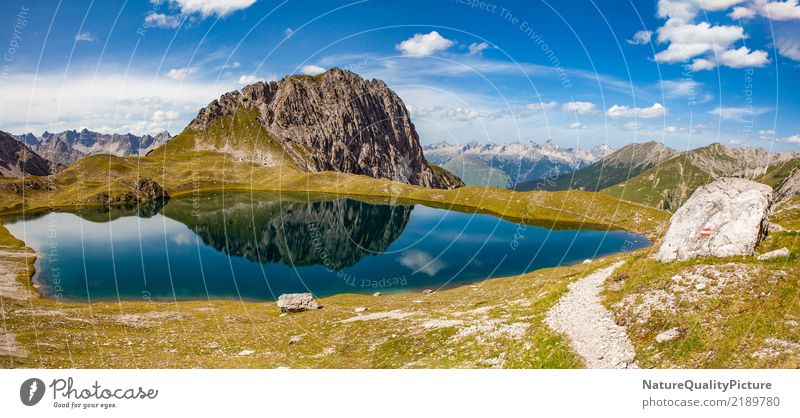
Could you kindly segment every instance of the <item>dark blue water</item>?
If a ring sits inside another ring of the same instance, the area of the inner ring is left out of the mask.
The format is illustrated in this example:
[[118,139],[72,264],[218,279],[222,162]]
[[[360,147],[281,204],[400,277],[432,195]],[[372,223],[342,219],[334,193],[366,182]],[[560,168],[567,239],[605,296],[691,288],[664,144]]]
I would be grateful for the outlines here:
[[80,211],[76,213],[57,212],[6,221],[6,228],[41,254],[35,279],[45,297],[75,301],[152,299],[156,300],[222,298],[273,300],[282,293],[311,292],[318,296],[342,293],[364,293],[402,291],[458,285],[487,278],[514,275],[541,268],[562,265],[650,245],[646,238],[623,231],[555,230],[517,224],[489,215],[464,213],[421,206],[377,204],[348,199],[309,200],[307,196],[228,193],[172,200],[164,207]]

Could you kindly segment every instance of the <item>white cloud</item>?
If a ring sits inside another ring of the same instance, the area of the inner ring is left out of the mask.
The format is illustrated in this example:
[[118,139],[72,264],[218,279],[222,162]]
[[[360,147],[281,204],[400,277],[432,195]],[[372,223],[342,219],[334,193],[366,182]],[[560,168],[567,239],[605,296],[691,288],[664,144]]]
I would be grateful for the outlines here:
[[98,40],[95,36],[88,32],[81,32],[83,33],[78,33],[74,38],[76,42],[92,42]]
[[716,116],[723,120],[743,121],[768,112],[770,109],[766,108],[742,107],[718,107],[708,112],[711,115]]
[[145,23],[146,27],[156,27],[160,28],[173,29],[179,27],[181,23],[182,19],[180,16],[174,15],[168,15],[161,13],[150,12],[145,18]]
[[400,264],[416,272],[421,272],[431,276],[433,276],[448,265],[439,259],[434,259],[431,255],[426,252],[418,250],[408,250],[397,260]]
[[648,30],[643,30],[635,33],[632,40],[626,40],[626,42],[632,45],[644,45],[650,43],[652,36],[653,32]]
[[735,7],[732,12],[727,15],[732,19],[737,20],[743,20],[752,19],[756,14],[755,10],[748,7]]
[[626,122],[623,126],[624,129],[634,131],[639,131],[643,129],[642,125],[635,121]]
[[756,0],[760,7],[760,13],[764,16],[770,19],[779,21],[788,20],[800,19],[800,5],[798,5],[798,0],[776,1],[772,1]]
[[536,111],[554,108],[559,105],[558,104],[558,103],[554,101],[549,101],[551,102],[541,102],[531,103],[524,106],[525,110]]
[[168,71],[167,76],[171,79],[177,81],[184,81],[188,76],[197,72],[197,68],[193,67],[187,67],[183,68],[178,68],[172,69]]
[[745,46],[743,46],[737,49],[730,49],[722,52],[717,55],[718,62],[723,65],[733,68],[739,68],[762,67],[770,62],[767,52],[758,50],[752,51]]
[[735,42],[745,38],[744,29],[740,26],[712,26],[707,22],[702,22],[695,24],[680,22],[669,21],[657,30],[659,43],[670,43],[667,49],[656,54],[656,61],[668,63],[681,62],[710,51],[726,49]]
[[153,113],[152,119],[153,122],[164,122],[177,120],[179,116],[178,112],[170,110],[165,111],[163,110],[158,110]]
[[260,80],[254,75],[250,75],[242,74],[237,81],[237,84],[242,85],[247,85],[255,83]]
[[188,16],[198,14],[203,18],[214,16],[221,18],[240,10],[246,9],[256,2],[256,0],[150,0],[155,6],[167,2],[172,9],[177,9],[179,14],[169,15],[152,11],[145,16],[145,26],[172,29],[179,27],[182,21]]
[[759,130],[758,135],[760,140],[769,140],[775,138],[776,131],[772,130]]
[[800,144],[800,134],[795,134],[788,137],[777,139],[777,141],[792,144]]
[[423,56],[429,56],[439,51],[447,50],[455,42],[442,37],[437,31],[433,31],[427,34],[416,34],[411,38],[401,42],[402,43],[396,45],[396,49],[400,51],[405,55],[422,57]]
[[714,69],[716,67],[716,63],[709,59],[702,58],[698,58],[693,60],[692,64],[690,65],[690,69],[695,72]]
[[305,65],[300,68],[300,72],[303,74],[308,75],[318,75],[323,73],[326,71],[325,68],[315,65]]
[[236,11],[245,9],[254,4],[256,0],[169,0],[170,4],[179,8],[183,14],[199,13],[204,17],[212,16],[223,17]]
[[635,118],[648,119],[662,117],[666,114],[666,108],[659,103],[654,103],[652,106],[644,108],[639,108],[622,105],[614,105],[607,110],[607,116],[614,118]]
[[451,120],[458,121],[468,121],[480,118],[482,114],[472,109],[464,108],[456,108],[454,109],[448,109],[446,113],[447,118]]
[[151,74],[123,73],[76,73],[65,76],[60,72],[49,73],[12,75],[7,85],[3,87],[3,107],[2,130],[17,133],[32,132],[38,134],[45,130],[56,131],[86,127],[92,130],[112,133],[156,134],[168,128],[173,134],[185,127],[201,107],[223,94],[236,88],[233,83],[216,83],[198,80],[188,80],[182,83],[177,83],[164,77],[155,77]]
[[439,105],[420,107],[413,106],[411,105],[407,105],[407,109],[412,116],[421,117],[427,117],[439,111],[444,109],[444,106]]
[[590,102],[572,101],[563,104],[562,109],[566,112],[574,112],[580,114],[591,114],[596,112],[596,105]]
[[471,55],[475,55],[480,53],[484,50],[488,48],[489,46],[487,42],[482,42],[480,43],[473,43],[469,45],[469,54]]
[[795,61],[800,61],[800,42],[796,39],[787,37],[776,39],[775,44],[778,50],[779,54],[785,57]]
[[[658,43],[667,44],[666,48],[655,55],[656,62],[677,63],[692,61],[690,67],[693,71],[710,70],[719,65],[735,68],[754,67],[762,67],[769,62],[768,53],[758,50],[752,51],[745,47],[731,49],[735,43],[748,38],[741,25],[714,25],[706,21],[694,23],[700,11],[723,11],[745,2],[745,0],[659,0],[658,7],[659,16],[668,20],[656,30]],[[754,10],[743,7],[737,7],[729,14],[733,18],[745,18],[752,17]]]
[[579,130],[588,128],[586,126],[578,122],[574,122],[568,126],[568,129]]

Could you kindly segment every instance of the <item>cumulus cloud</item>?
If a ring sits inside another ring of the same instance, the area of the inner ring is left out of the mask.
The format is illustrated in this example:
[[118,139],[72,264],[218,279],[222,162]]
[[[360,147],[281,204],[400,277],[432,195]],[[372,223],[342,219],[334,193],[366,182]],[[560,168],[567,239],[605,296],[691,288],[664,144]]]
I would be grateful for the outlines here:
[[774,1],[755,0],[758,5],[759,5],[760,13],[769,19],[782,21],[800,19],[800,5],[798,4],[798,0]]
[[416,34],[411,38],[404,41],[396,45],[396,49],[402,52],[404,55],[421,57],[424,56],[429,56],[437,52],[445,50],[452,46],[455,42],[442,37],[437,31],[433,31],[427,34]]
[[769,140],[775,138],[776,131],[772,130],[759,130],[758,135],[759,139],[764,140]]
[[259,80],[256,76],[243,74],[244,75],[241,75],[237,81],[237,84],[242,85],[247,85],[255,83]]
[[[758,50],[752,51],[744,46],[734,50],[733,44],[748,38],[741,25],[717,25],[704,21],[694,23],[700,11],[723,11],[745,2],[745,0],[658,0],[658,16],[668,20],[656,32],[658,42],[668,46],[655,55],[656,62],[666,63],[682,63],[691,61],[690,68],[695,71],[710,70],[719,65],[735,68],[754,67],[762,67],[770,62],[767,52]],[[754,10],[741,6],[735,8],[729,15],[734,18],[748,18],[755,14]]]
[[156,27],[161,28],[172,29],[176,28],[180,26],[182,20],[180,16],[176,15],[168,15],[161,13],[157,13],[153,12],[146,15],[145,19],[145,23],[146,27]]
[[590,102],[576,101],[572,101],[563,104],[562,109],[566,112],[572,112],[580,114],[591,114],[596,112],[596,105]]
[[444,109],[444,106],[436,105],[432,106],[418,107],[410,105],[407,105],[407,109],[412,116],[421,117],[427,117],[439,111]]
[[416,272],[420,272],[428,275],[433,276],[446,267],[446,263],[439,259],[435,259],[427,252],[416,250],[406,250],[398,260],[400,264]]
[[480,43],[474,43],[470,44],[468,48],[469,50],[469,54],[471,55],[475,55],[479,54],[484,50],[488,48],[489,46],[487,42],[482,42]]
[[456,108],[452,109],[448,109],[446,113],[447,118],[451,120],[458,121],[468,121],[473,120],[479,118],[482,114],[472,109],[466,108]]
[[631,107],[623,105],[614,105],[607,110],[607,116],[614,118],[633,118],[648,119],[662,117],[666,114],[666,108],[659,103],[654,103],[652,106],[643,108]]
[[775,44],[777,48],[780,55],[795,61],[800,61],[800,41],[793,38],[786,37],[776,39]]
[[74,38],[76,42],[92,42],[98,40],[95,36],[88,32],[82,32],[77,34]]
[[197,72],[197,68],[193,67],[187,67],[183,68],[175,68],[168,71],[167,77],[176,81],[184,81],[188,76]]
[[151,0],[151,3],[158,5],[166,3],[174,10],[176,9],[179,13],[170,15],[162,13],[151,12],[146,15],[144,24],[148,27],[169,28],[177,28],[185,17],[199,14],[201,18],[205,18],[213,16],[221,18],[237,11],[246,9],[256,2],[256,0]]
[[303,74],[308,75],[318,75],[323,73],[326,71],[323,67],[315,65],[305,65],[300,68],[300,72]]
[[737,49],[731,49],[723,51],[717,55],[718,62],[723,65],[733,68],[739,68],[762,67],[770,62],[767,52],[758,50],[752,51],[745,46],[743,46]]
[[180,9],[183,14],[199,13],[203,17],[215,16],[219,17],[223,17],[236,11],[245,9],[254,4],[256,0],[169,0],[170,4]]
[[709,59],[701,58],[696,58],[690,65],[690,70],[697,72],[707,70],[713,70],[716,66],[716,62]]
[[790,136],[782,138],[777,139],[777,141],[792,144],[800,144],[800,134],[795,134]]
[[750,19],[754,18],[757,14],[755,10],[748,7],[735,7],[728,15],[731,19],[738,20],[743,20]]
[[179,116],[178,112],[170,110],[165,111],[163,110],[158,110],[154,112],[152,117],[152,121],[157,122],[165,122],[170,121],[177,120]]
[[634,45],[644,45],[650,43],[652,36],[653,32],[648,30],[643,30],[635,33],[632,39],[625,41],[628,43]]

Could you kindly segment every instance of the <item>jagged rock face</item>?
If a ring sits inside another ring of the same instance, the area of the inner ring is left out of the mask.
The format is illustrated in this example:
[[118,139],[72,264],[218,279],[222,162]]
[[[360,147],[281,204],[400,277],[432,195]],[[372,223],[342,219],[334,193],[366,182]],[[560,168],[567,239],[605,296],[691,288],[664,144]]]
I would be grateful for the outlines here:
[[800,169],[796,168],[776,187],[775,194],[775,203],[776,205],[784,202],[796,196],[800,195]]
[[9,177],[21,177],[25,175],[44,176],[50,174],[50,163],[46,160],[31,150],[21,142],[18,141],[8,133],[0,131],[0,176]]
[[197,118],[189,125],[189,130],[202,131],[217,118],[233,114],[241,107],[259,109],[260,122],[267,131],[285,145],[286,153],[298,167],[311,171],[336,171],[370,176],[430,187],[442,187],[441,182],[428,165],[423,154],[418,135],[402,100],[380,80],[368,81],[351,72],[335,68],[319,76],[288,76],[277,82],[260,82],[246,87],[239,92],[228,93],[201,110]]
[[768,224],[768,216],[772,201],[772,190],[769,186],[749,180],[737,178],[723,178],[708,185],[698,188],[685,203],[675,213],[671,219],[669,228],[656,257],[659,261],[668,262],[699,257],[724,257],[753,254],[756,246],[767,232]]

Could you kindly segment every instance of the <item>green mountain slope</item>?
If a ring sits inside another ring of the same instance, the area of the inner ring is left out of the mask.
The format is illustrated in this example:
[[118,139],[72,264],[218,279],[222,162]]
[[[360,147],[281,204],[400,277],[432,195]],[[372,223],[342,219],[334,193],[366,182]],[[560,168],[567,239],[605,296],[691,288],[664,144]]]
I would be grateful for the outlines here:
[[676,210],[696,189],[721,177],[737,177],[757,180],[774,187],[789,175],[794,167],[800,166],[800,160],[792,153],[772,153],[763,149],[730,147],[715,143],[710,145],[685,152],[637,175],[624,182],[605,188],[602,192],[624,200],[632,201],[670,211]]
[[621,199],[636,202],[670,211],[677,209],[691,194],[697,188],[713,181],[713,177],[693,164],[690,158],[685,155],[680,155],[645,171],[630,180],[620,183],[602,190],[602,192]]

